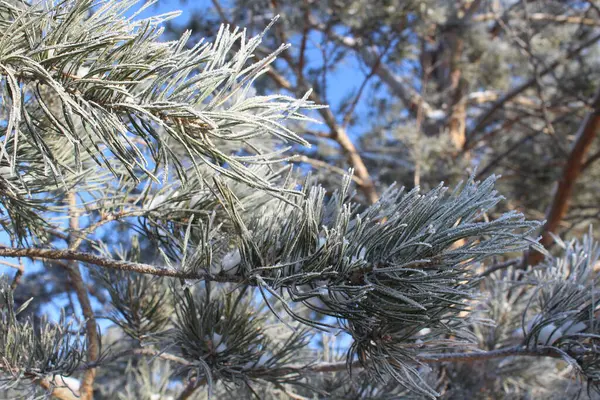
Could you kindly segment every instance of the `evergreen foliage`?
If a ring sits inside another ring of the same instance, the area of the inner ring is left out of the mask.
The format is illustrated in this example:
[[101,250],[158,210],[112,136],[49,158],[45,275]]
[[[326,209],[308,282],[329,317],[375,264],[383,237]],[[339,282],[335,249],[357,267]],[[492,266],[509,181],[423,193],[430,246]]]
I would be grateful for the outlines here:
[[[401,159],[414,177],[407,179],[378,154],[365,163],[344,129],[324,100],[324,82],[304,80],[302,61],[294,83],[279,74],[276,59],[292,60],[282,39],[293,34],[292,4],[272,2],[284,21],[252,7],[262,25],[257,35],[222,24],[211,40],[194,41],[189,30],[172,42],[162,41],[165,26],[177,13],[141,18],[137,0],[52,0],[39,3],[0,0],[0,213],[4,237],[0,257],[28,259],[2,262],[17,271],[13,279],[0,280],[0,398],[35,398],[49,395],[60,399],[289,398],[357,399],[514,397],[527,398],[580,392],[600,393],[597,261],[600,255],[592,227],[582,239],[556,240],[560,251],[552,253],[539,244],[537,234],[548,227],[504,201],[495,186],[517,193],[493,175],[480,180],[472,164],[492,157],[484,151],[469,154],[444,171],[452,184],[439,183],[434,162],[446,167],[453,154],[481,133],[458,136],[454,125],[441,134],[440,120],[455,121],[462,99],[455,102],[446,116],[438,119],[442,97],[432,98],[425,109],[421,100],[416,133],[400,135],[401,128],[392,128],[392,137],[367,131],[360,139],[362,144],[406,143]],[[433,18],[446,25],[449,37],[461,33],[455,25],[474,12],[470,1],[461,8],[429,8],[435,1],[381,7],[363,1],[332,2],[330,8],[306,2],[303,22],[321,30],[323,21],[308,18],[311,6],[319,17],[332,16],[330,31],[348,49],[334,55],[340,61],[350,48],[368,61],[381,39],[376,22],[392,27],[399,15],[418,20],[417,33]],[[291,165],[297,155],[326,152],[306,139],[320,122],[324,122],[348,160],[335,168],[341,179],[324,176],[325,159],[312,171]],[[464,57],[482,57],[482,66],[494,63],[473,36]],[[528,265],[527,250],[543,253],[543,263]],[[288,92],[270,90],[263,82],[268,76]],[[494,117],[483,112],[473,121],[475,128]],[[413,182],[405,187],[387,182],[393,177]],[[340,111],[351,117],[355,104],[346,103]],[[508,85],[502,79],[489,77],[491,86]],[[395,126],[398,120],[387,114],[379,119]],[[462,80],[477,73],[465,65]],[[406,56],[407,49],[395,48],[394,58]],[[397,96],[404,102],[414,102],[412,93]],[[426,171],[423,191],[418,171]],[[349,33],[334,29],[337,24],[348,27]]]

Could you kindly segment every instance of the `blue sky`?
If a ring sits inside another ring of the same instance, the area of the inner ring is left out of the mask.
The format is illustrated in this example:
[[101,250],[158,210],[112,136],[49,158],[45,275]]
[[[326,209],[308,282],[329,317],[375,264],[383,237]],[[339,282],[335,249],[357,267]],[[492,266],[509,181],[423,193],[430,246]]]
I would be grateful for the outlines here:
[[[365,67],[361,65],[356,58],[347,56],[340,62],[338,67],[328,75],[327,86],[327,99],[334,110],[349,92],[357,91],[366,74]],[[147,17],[162,13],[166,13],[178,10],[182,11],[181,15],[173,20],[174,24],[183,26],[192,16],[193,10],[205,10],[212,15],[214,10],[211,0],[184,1],[178,0],[160,0],[156,4],[144,11],[140,16]],[[320,66],[323,61],[321,50],[316,47],[321,38],[315,33],[309,37],[306,50],[306,59],[311,60],[316,66]],[[349,129],[350,136],[355,139],[373,124],[365,118],[359,118],[357,124]],[[358,114],[364,116],[366,109],[364,101],[368,95],[368,90],[372,87],[373,79],[368,86],[361,101],[355,109]],[[298,38],[290,38],[293,49],[298,43]],[[225,9],[228,2],[221,0],[221,4]],[[326,131],[326,126],[320,128]],[[309,62],[307,68],[311,67]]]

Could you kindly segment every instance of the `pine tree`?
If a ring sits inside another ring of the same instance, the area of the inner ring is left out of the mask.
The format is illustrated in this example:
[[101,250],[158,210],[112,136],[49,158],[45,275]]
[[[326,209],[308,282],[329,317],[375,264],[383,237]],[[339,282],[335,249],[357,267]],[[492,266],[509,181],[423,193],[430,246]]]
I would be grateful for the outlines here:
[[[257,34],[222,24],[211,40],[195,41],[188,30],[169,43],[161,39],[173,13],[142,19],[136,0],[69,0],[34,3],[17,0],[0,2],[0,63],[3,133],[0,150],[2,264],[17,271],[0,281],[0,398],[54,397],[59,399],[316,398],[458,398],[518,396],[525,398],[597,390],[600,383],[595,268],[600,252],[591,232],[569,242],[555,238],[560,250],[551,254],[535,240],[543,225],[508,207],[496,190],[497,176],[478,180],[475,173],[464,174],[462,182],[406,188],[373,177],[317,85],[314,92],[300,74],[293,85],[277,72],[276,59],[292,60],[284,39],[288,26],[272,15]],[[351,164],[335,169],[341,179],[322,180],[326,162],[316,162],[314,173],[290,163],[295,156],[311,164],[304,152],[311,145],[301,132],[313,131],[323,121]],[[449,142],[453,151],[467,142],[456,114],[450,117]],[[262,88],[267,75],[293,93],[273,92]],[[541,263],[520,263],[526,250],[543,254]]]

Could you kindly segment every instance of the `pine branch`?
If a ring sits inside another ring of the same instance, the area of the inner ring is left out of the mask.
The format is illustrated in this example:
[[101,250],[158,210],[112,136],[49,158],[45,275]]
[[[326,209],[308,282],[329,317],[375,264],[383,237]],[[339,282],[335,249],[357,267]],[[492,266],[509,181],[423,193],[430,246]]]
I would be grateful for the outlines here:
[[211,274],[206,272],[186,272],[168,268],[159,267],[147,264],[111,259],[102,257],[89,253],[70,250],[45,249],[35,248],[18,248],[0,247],[0,256],[13,258],[24,257],[35,259],[65,260],[68,261],[78,261],[109,269],[133,272],[157,276],[172,277],[183,279],[238,283],[244,281],[240,278],[229,276]]

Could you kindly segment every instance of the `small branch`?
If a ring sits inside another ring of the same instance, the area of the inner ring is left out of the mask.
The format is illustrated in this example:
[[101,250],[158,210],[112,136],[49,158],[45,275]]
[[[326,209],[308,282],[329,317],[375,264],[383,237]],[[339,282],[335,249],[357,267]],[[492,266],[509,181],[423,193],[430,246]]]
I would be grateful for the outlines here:
[[[493,359],[518,356],[527,357],[539,357],[562,358],[563,356],[558,349],[551,347],[541,347],[530,349],[523,346],[514,346],[489,351],[473,352],[441,353],[423,354],[416,357],[416,361],[426,364],[453,362],[471,363]],[[257,378],[268,373],[269,376],[283,376],[302,373],[308,374],[321,373],[329,373],[347,371],[349,367],[353,370],[363,368],[363,364],[358,361],[354,361],[349,364],[344,361],[341,362],[324,362],[306,365],[292,365],[275,369],[257,368],[245,371],[251,376]],[[191,365],[190,362],[177,356],[151,349],[134,349],[121,353],[110,359],[110,362],[126,356],[135,355],[145,355],[162,358],[186,366]],[[206,384],[206,379],[191,379],[178,399],[186,399],[199,387]]]
[[[303,155],[299,155],[291,159],[292,161],[300,163],[306,163],[318,168],[326,169],[340,175],[347,175],[348,171],[320,160],[314,159],[308,157]],[[361,186],[363,183],[362,179],[357,176],[353,175],[351,178],[357,185]]]
[[24,273],[24,269],[19,269],[15,274],[12,281],[10,286],[13,291],[15,290],[20,283],[21,280]]
[[597,152],[589,157],[583,164],[581,168],[582,170],[583,171],[590,167],[593,163],[600,159],[600,151]]
[[219,1],[220,0],[212,0],[213,5],[215,8],[220,19],[224,22],[230,25],[231,25]]
[[[338,124],[334,115],[329,108],[321,108],[317,110],[330,131],[329,138],[337,142],[340,146],[348,158],[350,164],[354,169],[355,174],[362,182],[359,186],[367,198],[370,203],[375,203],[379,198],[377,191],[366,166],[362,158],[343,127]],[[301,86],[295,90],[291,83],[283,76],[274,70],[269,68],[267,75],[281,88],[294,92],[301,90],[305,90]],[[312,91],[309,97],[310,100],[317,104],[324,104],[321,98],[316,91]],[[293,70],[293,60],[283,52],[282,57],[290,66]],[[297,78],[300,82],[300,77]]]
[[195,378],[191,378],[186,386],[179,396],[178,395],[177,400],[186,400],[191,397],[196,390],[201,386],[203,385],[203,382]]
[[51,379],[29,371],[22,371],[17,368],[7,366],[4,362],[0,362],[0,370],[14,377],[21,375],[49,392],[52,397],[59,400],[82,400],[76,391],[69,387],[62,375],[54,375]]
[[314,28],[320,31],[325,35],[329,35],[333,41],[343,46],[356,52],[359,57],[368,65],[373,68],[374,74],[378,76],[381,81],[386,84],[392,93],[400,98],[408,110],[415,116],[421,106],[424,116],[427,118],[437,112],[426,102],[421,97],[414,89],[407,85],[384,63],[379,60],[375,49],[366,45],[359,39],[347,36],[342,36],[328,29],[323,25],[312,19],[311,23]]
[[19,263],[21,264],[17,264],[1,260],[0,259],[0,264],[3,265],[13,268],[17,270],[14,276],[10,286],[12,290],[15,290],[17,286],[18,286],[25,271],[25,268],[22,262]]
[[598,34],[589,39],[578,46],[561,57],[558,57],[553,63],[539,71],[539,75],[528,80],[522,84],[514,88],[499,98],[491,106],[476,122],[474,127],[468,136],[465,145],[473,138],[475,134],[483,129],[488,121],[494,114],[498,110],[506,103],[532,86],[541,78],[554,70],[568,60],[574,57],[586,48],[596,43],[600,38],[600,34]]
[[79,248],[83,241],[88,239],[86,238],[93,233],[98,229],[107,223],[129,217],[142,216],[147,214],[149,212],[146,210],[128,210],[119,212],[102,214],[100,220],[95,223],[90,225],[78,233],[76,238],[74,238],[73,242],[70,246],[71,249],[75,249]]
[[[81,400],[81,397],[70,388],[68,387],[58,386],[52,382],[47,379],[34,379],[34,381],[41,387],[45,389],[50,392],[52,397],[61,400]],[[60,378],[56,376],[55,380]]]
[[[529,20],[537,22],[541,21],[544,22],[554,22],[562,24],[573,24],[589,26],[600,26],[600,20],[593,18],[578,16],[558,15],[554,15],[542,13],[534,13],[529,15]],[[487,13],[483,14],[479,14],[471,19],[475,22],[485,22],[497,20],[501,17],[494,13]]]
[[494,272],[503,269],[508,268],[515,265],[519,263],[521,261],[518,259],[514,259],[503,262],[495,264],[489,267],[483,272],[478,275],[477,274],[477,278],[485,277],[490,275]]
[[9,262],[2,260],[0,260],[0,264],[3,265],[16,269],[23,272],[24,271],[24,267],[22,263],[21,264],[17,264]]
[[356,95],[353,100],[350,106],[345,114],[342,119],[342,125],[345,129],[349,124],[353,115],[360,98],[361,98],[369,80],[375,75],[377,69],[381,63],[382,60],[392,46],[394,40],[389,40],[387,44],[381,53],[377,57],[374,63],[370,66],[370,70],[363,80]]
[[141,355],[155,357],[168,361],[174,362],[181,365],[187,366],[192,364],[192,363],[178,356],[169,353],[161,352],[155,349],[149,348],[135,348],[133,349],[125,350],[106,358],[102,358],[92,363],[87,363],[79,369],[83,370],[87,370],[91,368],[96,368],[124,358],[136,355]]
[[556,349],[552,347],[540,347],[536,349],[531,349],[521,346],[515,346],[495,350],[480,352],[449,353],[433,354],[429,354],[418,357],[418,360],[424,363],[453,362],[474,362],[487,360],[496,358],[500,358],[514,356],[541,357],[562,358],[561,353]]
[[44,259],[57,260],[78,261],[110,269],[147,274],[158,276],[166,276],[187,279],[208,280],[218,282],[229,282],[240,283],[243,279],[232,276],[220,275],[216,275],[205,272],[187,272],[169,268],[164,268],[142,263],[137,263],[101,257],[93,254],[71,250],[41,249],[39,248],[9,248],[0,246],[0,256],[7,257],[26,257],[34,259]]
[[303,74],[305,62],[305,57],[307,41],[310,28],[309,23],[309,19],[310,5],[307,0],[304,0],[303,5],[304,10],[303,11],[303,24],[302,37],[300,45],[298,67],[298,74]]

